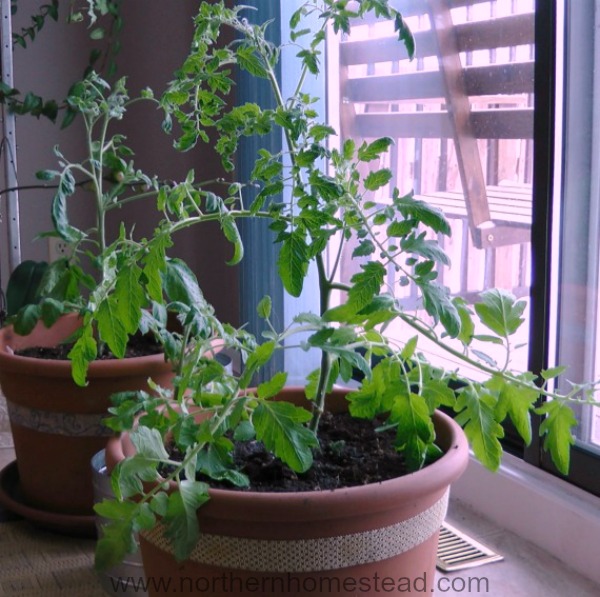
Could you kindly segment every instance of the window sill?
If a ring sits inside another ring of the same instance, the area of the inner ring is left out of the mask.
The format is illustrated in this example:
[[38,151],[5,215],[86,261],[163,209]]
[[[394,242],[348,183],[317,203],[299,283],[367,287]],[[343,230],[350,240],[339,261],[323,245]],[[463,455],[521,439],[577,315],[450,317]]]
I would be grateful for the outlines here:
[[512,455],[505,455],[503,464],[497,473],[491,473],[472,457],[466,472],[452,487],[452,497],[458,499],[499,526],[515,533],[542,548],[593,581],[600,583],[600,570],[597,565],[600,551],[600,499],[566,482],[527,464]]

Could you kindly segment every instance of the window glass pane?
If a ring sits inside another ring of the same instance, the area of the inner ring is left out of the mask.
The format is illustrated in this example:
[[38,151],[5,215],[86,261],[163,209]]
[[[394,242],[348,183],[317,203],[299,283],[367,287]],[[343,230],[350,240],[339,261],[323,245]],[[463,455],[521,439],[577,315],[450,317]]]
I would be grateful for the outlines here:
[[[556,264],[559,271],[559,279],[556,291],[559,321],[557,331],[558,348],[557,361],[568,366],[563,383],[565,387],[571,382],[577,383],[600,378],[600,351],[598,347],[600,319],[598,294],[600,275],[600,89],[598,19],[598,1],[584,0],[580,2],[560,2],[565,14],[566,30],[564,60],[559,61],[564,81],[564,92],[559,99],[564,106],[562,141],[562,183],[559,194],[560,202],[556,211],[560,226]],[[578,411],[579,424],[577,431],[581,446],[600,454],[600,408],[584,407]]]
[[[329,118],[340,132],[340,142],[352,137],[359,143],[389,135],[395,143],[378,167],[389,167],[394,175],[389,186],[378,190],[372,198],[383,208],[389,204],[393,186],[403,194],[411,193],[444,211],[451,224],[452,237],[440,239],[452,262],[452,268],[442,268],[442,283],[470,304],[486,288],[503,288],[526,300],[529,295],[533,149],[534,0],[473,0],[454,9],[451,2],[395,2],[416,36],[416,58],[409,62],[403,45],[397,41],[392,23],[375,20],[354,22],[349,36],[340,39],[332,37],[329,46]],[[411,285],[403,286],[401,276],[390,266],[388,273],[389,288],[408,310],[420,308],[416,291]],[[527,368],[528,324],[524,324],[510,364],[517,369]],[[360,260],[351,257],[354,248],[350,242],[344,248],[340,274],[342,283],[360,269]],[[388,329],[389,335],[403,338],[403,329]],[[505,354],[499,352],[491,356],[504,364]]]

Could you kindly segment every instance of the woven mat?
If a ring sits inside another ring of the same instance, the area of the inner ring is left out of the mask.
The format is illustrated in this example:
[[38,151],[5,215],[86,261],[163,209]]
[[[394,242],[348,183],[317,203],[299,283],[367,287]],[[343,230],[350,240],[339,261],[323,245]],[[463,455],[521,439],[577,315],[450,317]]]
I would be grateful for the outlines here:
[[94,540],[72,538],[38,529],[25,521],[0,523],[0,595],[18,597],[105,597],[106,593],[102,590],[100,581],[93,568]]

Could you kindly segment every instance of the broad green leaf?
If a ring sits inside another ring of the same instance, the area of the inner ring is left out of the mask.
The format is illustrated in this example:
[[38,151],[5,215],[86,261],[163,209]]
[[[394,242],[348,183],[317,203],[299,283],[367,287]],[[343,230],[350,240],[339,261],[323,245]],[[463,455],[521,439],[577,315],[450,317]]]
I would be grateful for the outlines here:
[[28,304],[18,312],[16,319],[14,323],[14,328],[17,333],[21,335],[28,335],[34,328],[41,316],[41,307],[37,304]]
[[403,42],[406,48],[409,58],[412,60],[415,54],[415,39],[410,28],[406,24],[400,12],[396,12],[395,17],[395,29],[398,34],[398,39]]
[[171,241],[167,235],[155,235],[152,240],[147,246],[147,253],[144,259],[144,266],[143,270],[146,281],[146,287],[151,299],[159,303],[163,301],[163,292],[161,272],[165,271],[166,263],[166,249],[171,246]]
[[427,403],[422,396],[409,391],[406,385],[399,380],[387,391],[393,391],[394,397],[393,405],[390,414],[389,421],[397,425],[396,438],[396,446],[404,455],[408,468],[413,471],[418,470],[424,465],[429,445],[435,440],[435,434],[430,412]]
[[249,356],[245,364],[244,372],[240,379],[240,387],[245,389],[249,385],[255,372],[262,366],[268,362],[272,356],[277,346],[274,341],[269,341],[257,346]]
[[254,77],[266,78],[268,74],[259,57],[256,55],[251,47],[240,47],[237,51],[236,56],[238,64],[240,67],[248,72]]
[[401,196],[394,196],[394,205],[406,219],[414,219],[432,229],[433,231],[441,233],[447,236],[451,236],[451,229],[448,221],[441,210],[421,200],[414,199],[413,194]]
[[111,516],[111,523],[103,525],[102,533],[97,542],[95,554],[95,568],[100,571],[107,570],[117,565],[121,564],[126,555],[135,552],[137,548],[137,541],[135,536],[134,523],[134,514],[131,510],[132,507],[137,508],[137,505],[127,502],[115,502],[119,509],[118,516]]
[[346,160],[352,160],[354,156],[356,148],[356,142],[352,139],[347,139],[344,143],[342,150],[343,158]]
[[135,455],[119,462],[113,471],[111,478],[111,486],[115,495],[119,499],[126,499],[130,497],[139,495],[143,493],[143,488],[142,481],[155,481],[157,477],[157,464],[156,460],[147,458],[140,455]]
[[165,460],[169,460],[169,455],[165,449],[164,442],[160,433],[157,429],[139,425],[130,435],[131,440],[135,447],[138,454],[148,459]]
[[118,358],[124,357],[128,339],[128,335],[123,322],[122,322],[118,304],[114,297],[110,296],[99,305],[96,315],[99,336],[108,346],[113,354]]
[[517,301],[515,297],[507,291],[500,289],[490,289],[481,294],[481,302],[475,303],[475,310],[481,321],[484,325],[500,336],[505,337],[513,334],[517,331],[524,320],[522,316],[526,305],[525,301]]
[[387,237],[396,238],[404,238],[410,233],[415,230],[418,225],[418,221],[414,219],[410,219],[408,220],[398,221],[394,221],[390,223],[386,230]]
[[72,363],[72,375],[76,385],[85,386],[87,382],[87,372],[90,363],[96,359],[97,353],[97,344],[91,332],[91,326],[83,326],[82,333],[73,346],[68,355]]
[[376,249],[374,243],[369,239],[365,239],[359,243],[358,247],[355,248],[352,254],[352,258],[364,256],[368,256],[374,253]]
[[7,312],[7,316],[13,316],[24,306],[37,303],[41,294],[41,285],[49,267],[47,263],[42,261],[24,260],[13,270],[9,278],[6,290]]
[[423,234],[417,236],[411,235],[401,240],[401,247],[405,253],[409,253],[446,265],[450,264],[449,258],[437,241],[428,239],[425,238]]
[[435,409],[441,406],[453,407],[456,400],[456,394],[443,380],[430,379],[424,383],[421,393],[428,404],[431,412]]
[[270,380],[260,384],[257,388],[257,393],[259,398],[264,400],[276,396],[285,386],[287,379],[287,372],[277,372]]
[[415,352],[418,342],[418,336],[414,336],[407,341],[400,354],[400,358],[404,361],[409,361],[413,356]]
[[73,194],[75,190],[75,180],[69,169],[62,173],[59,183],[58,189],[55,195],[52,203],[51,214],[54,227],[56,231],[62,239],[69,243],[73,243],[78,241],[84,236],[83,232],[70,225],[68,218],[67,207],[67,198]]
[[553,379],[563,374],[568,368],[564,366],[559,366],[557,367],[551,368],[547,370],[543,370],[541,373],[541,377],[545,380]]
[[229,241],[234,245],[234,254],[231,259],[226,263],[229,265],[236,265],[243,259],[244,249],[240,234],[233,216],[226,216],[221,219],[221,227],[226,238]]
[[255,439],[256,433],[254,427],[250,421],[241,421],[235,429],[234,434],[234,440],[239,441],[249,441]]
[[501,422],[508,415],[510,418],[519,434],[528,446],[531,442],[532,437],[531,420],[531,411],[535,402],[539,396],[539,391],[532,387],[520,386],[513,383],[509,383],[500,378],[494,379],[500,384],[494,386],[494,390],[499,392],[498,402],[496,408],[496,414],[497,420]]
[[279,274],[285,289],[292,296],[299,297],[302,291],[304,281],[308,268],[308,248],[303,234],[297,230],[288,235],[283,241],[277,263]]
[[347,396],[349,403],[349,411],[353,417],[371,419],[380,413],[388,411],[391,407],[394,399],[393,392],[387,391],[393,386],[393,382],[397,380],[401,374],[401,369],[399,364],[386,359],[377,364],[373,369],[371,377],[364,380],[358,390],[350,392]]
[[393,175],[391,170],[387,169],[382,169],[377,171],[369,173],[363,182],[366,189],[370,191],[375,191],[384,186],[392,179]]
[[59,318],[64,312],[64,307],[63,303],[51,298],[44,298],[40,304],[41,318],[46,327],[51,327]]
[[266,448],[271,451],[296,472],[303,472],[309,469],[313,460],[312,449],[318,447],[318,441],[314,433],[303,424],[311,418],[311,414],[306,410],[285,402],[261,401],[252,414],[252,422],[256,430],[256,436],[258,440],[263,442]]
[[354,275],[351,279],[352,286],[348,293],[348,304],[357,312],[367,306],[380,291],[385,275],[385,267],[379,262],[371,262],[361,266],[362,271]]
[[259,302],[257,308],[257,312],[259,316],[263,319],[267,319],[270,317],[271,313],[272,306],[272,302],[271,298],[267,295],[262,298]]
[[390,146],[394,144],[394,140],[389,137],[384,137],[379,139],[378,139],[369,144],[365,143],[362,144],[358,151],[358,158],[360,161],[367,162],[372,161],[379,158],[382,154],[388,150]]
[[460,390],[454,409],[458,413],[455,419],[464,429],[466,435],[476,456],[488,469],[495,471],[499,468],[503,451],[499,440],[504,436],[504,430],[497,420],[495,415],[496,399],[478,385],[476,390],[472,385]]
[[461,330],[461,318],[454,303],[452,301],[447,289],[435,284],[425,284],[420,286],[423,296],[423,304],[427,313],[433,317],[435,321],[440,321],[450,337],[454,338],[458,336]]
[[174,554],[177,561],[185,561],[197,543],[199,536],[199,530],[197,514],[197,509],[205,503],[209,498],[207,485],[203,483],[189,480],[184,480],[179,483],[179,491],[169,495],[166,515],[164,521],[167,526],[166,535],[171,539],[174,549]]
[[[223,437],[208,446],[206,450],[202,451],[198,456],[198,471],[209,476],[213,479],[219,481],[225,480],[237,487],[248,487],[249,481],[247,476],[231,467],[231,445],[229,441],[225,442]],[[191,470],[188,478],[193,478]],[[193,471],[194,476],[196,471]]]
[[182,303],[187,306],[197,306],[204,303],[204,298],[197,279],[195,275],[184,261],[176,258],[167,259],[166,270],[163,275],[163,280],[165,291],[170,300]]
[[549,451],[553,462],[559,471],[566,476],[570,467],[570,450],[575,441],[572,430],[577,424],[577,420],[572,410],[568,405],[555,400],[550,400],[536,410],[536,413],[545,416],[540,426],[540,436],[543,437],[543,445],[545,450]]
[[115,287],[114,298],[115,298],[120,320],[127,334],[132,334],[137,331],[141,317],[144,300],[144,295],[143,288],[140,283],[142,272],[141,268],[135,265],[131,265],[118,272]]
[[455,298],[453,302],[456,308],[460,321],[460,332],[456,337],[466,346],[470,345],[474,335],[475,329],[474,323],[471,314],[471,312],[465,300],[460,298]]

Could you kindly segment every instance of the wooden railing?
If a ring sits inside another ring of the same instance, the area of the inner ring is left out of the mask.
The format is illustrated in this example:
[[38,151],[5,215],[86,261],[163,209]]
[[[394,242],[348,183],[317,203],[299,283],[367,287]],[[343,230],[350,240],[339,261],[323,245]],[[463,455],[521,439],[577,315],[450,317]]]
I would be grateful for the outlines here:
[[[509,5],[504,0],[401,0],[394,3],[415,31],[417,59],[410,63],[404,46],[398,42],[391,27],[374,20],[354,24],[351,36],[339,42],[339,112],[341,137],[369,140],[384,136],[392,137],[396,142],[385,163],[396,173],[391,183],[407,193],[412,188],[417,196],[440,208],[454,224],[460,247],[455,242],[452,248],[462,265],[461,282],[454,281],[455,291],[465,296],[470,295],[472,274],[470,267],[480,270],[477,291],[488,285],[508,286],[520,295],[527,291],[528,250],[531,222],[532,179],[534,10],[518,14],[493,14]],[[527,1],[520,0],[511,7],[522,10]],[[507,276],[508,262],[513,263],[514,276]],[[475,255],[475,249],[484,249],[484,255]],[[385,191],[377,199],[385,203]],[[498,257],[504,262],[501,268],[497,264]]]

